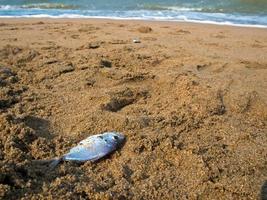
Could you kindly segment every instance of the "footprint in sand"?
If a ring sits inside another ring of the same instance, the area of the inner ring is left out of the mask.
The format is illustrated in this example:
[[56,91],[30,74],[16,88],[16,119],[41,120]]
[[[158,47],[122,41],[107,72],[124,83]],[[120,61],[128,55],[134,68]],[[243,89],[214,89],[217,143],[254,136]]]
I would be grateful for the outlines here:
[[137,31],[141,33],[148,33],[152,32],[152,28],[147,26],[142,26],[138,28]]
[[125,107],[132,104],[136,102],[140,99],[142,98],[146,98],[150,95],[149,94],[147,90],[142,90],[126,88],[117,92],[110,93],[110,100],[106,103],[101,105],[101,109],[104,110],[112,112],[117,112],[124,108]]
[[258,70],[263,69],[267,69],[267,63],[252,62],[246,61],[241,61],[242,65],[243,63],[245,67],[249,69],[253,69]]
[[210,64],[199,64],[196,66],[197,70],[198,71],[202,71],[206,69],[207,69],[207,66],[208,68]]
[[205,71],[209,69],[209,71],[216,73],[219,73],[224,71],[228,64],[229,63],[210,63],[208,64],[199,64],[196,66],[197,70],[197,71],[202,72],[200,71]]

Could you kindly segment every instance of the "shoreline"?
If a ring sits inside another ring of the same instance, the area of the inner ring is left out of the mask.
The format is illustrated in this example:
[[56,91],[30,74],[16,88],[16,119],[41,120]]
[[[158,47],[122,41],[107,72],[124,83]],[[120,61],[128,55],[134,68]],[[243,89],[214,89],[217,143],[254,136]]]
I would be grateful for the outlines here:
[[28,20],[26,19],[32,20],[36,19],[37,20],[83,20],[97,20],[126,21],[134,21],[139,22],[137,21],[150,22],[162,22],[166,23],[170,22],[177,23],[184,23],[201,24],[206,25],[225,26],[233,27],[250,28],[267,29],[267,25],[263,25],[245,24],[236,24],[229,22],[222,22],[208,21],[188,20],[170,20],[152,19],[124,18],[119,18],[113,17],[115,18],[105,17],[93,17],[89,16],[79,17],[69,17],[49,16],[42,16],[34,17],[30,16],[25,17],[24,15],[23,17],[17,16],[19,17],[13,16],[0,16],[0,20]]

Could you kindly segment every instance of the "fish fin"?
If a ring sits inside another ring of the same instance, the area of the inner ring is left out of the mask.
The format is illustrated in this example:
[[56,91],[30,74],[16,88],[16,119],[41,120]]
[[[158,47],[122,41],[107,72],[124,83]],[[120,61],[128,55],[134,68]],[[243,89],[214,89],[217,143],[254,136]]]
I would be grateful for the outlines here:
[[54,169],[60,162],[64,160],[64,157],[57,157],[59,158],[55,158],[46,160],[33,160],[32,162],[36,164],[45,165],[49,164],[49,168]]
[[63,162],[63,158],[65,157],[58,157],[60,158],[56,158],[52,159],[50,165],[49,163],[49,168],[52,169],[54,169],[62,160]]
[[89,160],[92,162],[94,162],[106,156],[108,154],[104,153],[100,153],[102,154],[99,154],[95,157]]

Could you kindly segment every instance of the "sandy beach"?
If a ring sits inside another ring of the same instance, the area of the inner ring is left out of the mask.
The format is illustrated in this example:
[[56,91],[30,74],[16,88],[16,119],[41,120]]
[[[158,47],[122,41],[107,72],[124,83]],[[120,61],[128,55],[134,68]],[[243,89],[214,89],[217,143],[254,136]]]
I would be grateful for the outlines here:
[[[0,19],[0,198],[7,199],[177,199],[259,199],[261,186],[267,178],[267,29],[171,22],[129,21],[89,19]],[[53,170],[34,161],[53,158],[62,155],[84,138],[106,131],[117,131],[125,134],[127,138],[125,145],[118,151],[96,163],[87,162],[83,164],[64,162]],[[136,38],[140,43],[133,43]]]

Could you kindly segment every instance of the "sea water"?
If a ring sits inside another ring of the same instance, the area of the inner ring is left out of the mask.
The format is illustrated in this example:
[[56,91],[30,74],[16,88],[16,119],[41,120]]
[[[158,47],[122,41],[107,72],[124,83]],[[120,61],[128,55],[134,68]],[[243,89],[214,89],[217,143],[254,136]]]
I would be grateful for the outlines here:
[[40,17],[63,18],[100,18],[123,19],[159,20],[174,21],[187,21],[203,23],[210,23],[234,25],[245,26],[254,26],[267,28],[267,0],[74,0],[0,0],[0,17],[10,18],[11,17],[29,17],[36,18]]

